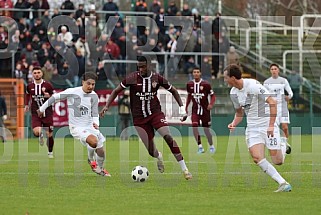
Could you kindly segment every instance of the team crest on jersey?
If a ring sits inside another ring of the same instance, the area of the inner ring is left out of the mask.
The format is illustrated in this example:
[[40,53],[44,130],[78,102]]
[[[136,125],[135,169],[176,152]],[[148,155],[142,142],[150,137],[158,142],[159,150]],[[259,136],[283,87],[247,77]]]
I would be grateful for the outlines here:
[[203,90],[204,87],[202,86],[200,86],[200,90]]
[[157,87],[157,82],[155,81],[152,82],[152,87],[155,88]]

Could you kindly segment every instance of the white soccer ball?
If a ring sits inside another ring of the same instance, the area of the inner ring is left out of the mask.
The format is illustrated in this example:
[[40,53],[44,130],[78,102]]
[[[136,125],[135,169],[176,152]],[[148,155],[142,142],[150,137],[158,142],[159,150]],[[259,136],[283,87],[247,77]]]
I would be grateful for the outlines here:
[[131,175],[133,180],[137,182],[144,182],[148,179],[149,175],[149,172],[147,168],[143,166],[137,166],[133,168]]

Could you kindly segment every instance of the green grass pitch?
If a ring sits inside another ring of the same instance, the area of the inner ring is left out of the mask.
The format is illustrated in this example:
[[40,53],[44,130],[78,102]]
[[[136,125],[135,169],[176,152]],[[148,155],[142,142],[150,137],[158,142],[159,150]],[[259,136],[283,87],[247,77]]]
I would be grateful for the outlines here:
[[[270,214],[320,214],[321,208],[320,200],[321,194],[321,145],[319,140],[321,136],[307,136],[293,136],[291,142],[293,147],[291,156],[287,156],[285,164],[277,167],[282,176],[292,184],[293,191],[289,193],[273,193],[277,188],[277,184],[260,170],[252,161],[248,153],[243,136],[223,136],[213,137],[217,151],[213,156],[207,151],[200,155],[196,153],[197,147],[193,137],[176,137],[193,178],[190,182],[184,179],[179,167],[167,146],[158,136],[156,140],[159,150],[163,152],[165,163],[165,174],[158,173],[155,160],[149,157],[143,145],[137,138],[133,138],[128,141],[121,141],[117,138],[108,138],[105,147],[107,152],[106,157],[106,167],[113,177],[102,177],[94,174],[87,163],[87,150],[79,142],[69,138],[56,138],[55,143],[55,158],[49,160],[47,156],[47,149],[38,145],[37,139],[32,139],[0,144],[0,214],[144,214]],[[143,165],[147,167],[150,173],[149,180],[143,183],[134,182],[131,178],[131,169],[137,165]],[[206,139],[203,137],[203,144],[207,150]]]

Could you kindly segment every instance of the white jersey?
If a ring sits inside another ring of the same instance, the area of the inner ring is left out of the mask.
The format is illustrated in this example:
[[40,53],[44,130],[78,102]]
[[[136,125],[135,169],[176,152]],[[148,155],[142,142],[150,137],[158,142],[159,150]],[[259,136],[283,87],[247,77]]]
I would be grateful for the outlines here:
[[74,88],[69,88],[61,92],[54,94],[51,99],[48,99],[40,108],[40,112],[44,112],[46,108],[47,108],[57,101],[67,99],[68,109],[69,126],[86,127],[92,127],[95,122],[98,126],[99,124],[98,102],[99,100],[97,94],[93,91],[90,93],[85,93],[82,89],[82,87],[76,87]]
[[280,77],[275,78],[271,77],[264,81],[264,86],[269,90],[273,97],[274,96],[274,94],[278,104],[279,105],[286,103],[287,105],[287,102],[285,100],[285,90],[286,90],[290,99],[292,98],[293,94],[293,93],[287,79],[284,78],[279,76]]
[[247,116],[247,127],[264,127],[269,126],[270,116],[269,106],[266,104],[266,100],[270,95],[269,91],[261,84],[257,81],[253,79],[243,79],[243,88],[240,90],[234,87],[230,90],[230,96],[233,103],[235,109],[243,108],[245,113]]

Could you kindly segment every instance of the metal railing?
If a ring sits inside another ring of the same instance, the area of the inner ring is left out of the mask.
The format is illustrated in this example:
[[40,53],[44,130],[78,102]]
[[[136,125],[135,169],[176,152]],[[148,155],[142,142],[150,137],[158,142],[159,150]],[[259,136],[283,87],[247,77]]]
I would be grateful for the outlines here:
[[181,57],[183,55],[187,56],[191,55],[194,56],[196,66],[197,65],[199,65],[198,60],[198,56],[220,56],[224,57],[224,67],[225,67],[227,62],[226,55],[225,53],[221,53],[205,52],[176,52],[172,53],[168,52],[142,52],[143,55],[164,55],[164,77],[167,78],[168,78],[168,56],[172,55]]

